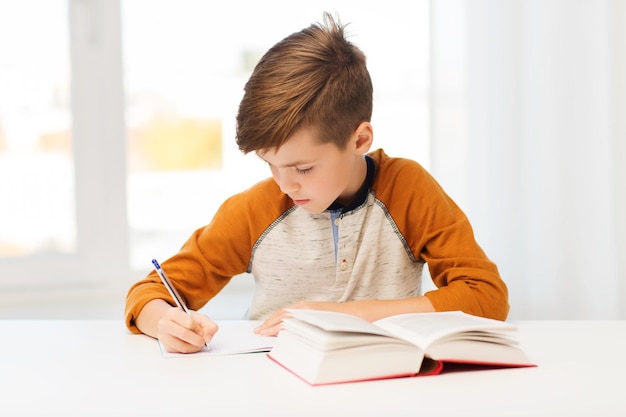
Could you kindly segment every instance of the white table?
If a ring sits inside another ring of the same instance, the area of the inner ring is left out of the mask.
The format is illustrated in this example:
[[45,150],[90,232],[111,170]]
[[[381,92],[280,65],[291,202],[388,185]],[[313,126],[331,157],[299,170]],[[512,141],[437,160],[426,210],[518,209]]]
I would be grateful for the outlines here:
[[451,373],[435,376],[312,387],[301,381],[271,361],[262,353],[227,356],[203,357],[163,358],[155,340],[142,335],[131,335],[120,321],[46,321],[0,320],[0,416],[130,416],[333,416],[499,416],[626,416],[626,321],[516,321],[524,349],[537,364],[536,368],[490,370]]

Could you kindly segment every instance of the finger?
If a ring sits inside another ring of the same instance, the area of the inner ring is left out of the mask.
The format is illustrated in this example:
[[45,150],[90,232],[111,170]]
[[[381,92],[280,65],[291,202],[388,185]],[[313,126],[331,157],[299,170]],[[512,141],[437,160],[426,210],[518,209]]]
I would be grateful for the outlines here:
[[191,315],[198,328],[196,329],[198,333],[203,337],[204,341],[208,344],[212,338],[219,329],[219,326],[208,317],[206,315],[192,311]]
[[157,337],[168,345],[174,347],[178,350],[186,352],[190,350],[199,350],[204,346],[205,342],[203,335],[181,326],[177,323],[170,321],[163,321],[159,323],[158,333]]
[[283,319],[290,317],[289,313],[283,309],[278,309],[263,322],[260,326],[255,329],[255,333],[265,336],[276,336],[281,329],[282,325]]
[[177,351],[186,353],[201,350],[205,343],[205,339],[202,327],[191,317],[178,308],[171,308],[158,322],[158,332],[157,337],[169,348]]
[[165,314],[160,318],[165,322],[169,321],[175,323],[180,326],[187,329],[193,329],[196,325],[192,317],[181,309],[176,307],[172,307],[165,312]]
[[261,329],[258,333],[262,336],[277,336],[279,332],[283,329],[283,323],[281,322],[273,326]]
[[166,351],[172,353],[193,353],[201,351],[204,346],[204,342],[201,346],[192,345],[176,337],[169,335],[162,335],[158,337],[160,341],[163,345]]
[[273,313],[260,325],[255,329],[255,332],[260,333],[264,330],[269,328],[273,326],[278,322],[280,321],[280,315],[282,310],[280,309],[278,310],[277,310]]
[[218,326],[205,315],[192,310],[188,314],[179,309],[174,309],[174,311],[166,316],[180,326],[203,337],[206,335],[211,336],[217,332]]

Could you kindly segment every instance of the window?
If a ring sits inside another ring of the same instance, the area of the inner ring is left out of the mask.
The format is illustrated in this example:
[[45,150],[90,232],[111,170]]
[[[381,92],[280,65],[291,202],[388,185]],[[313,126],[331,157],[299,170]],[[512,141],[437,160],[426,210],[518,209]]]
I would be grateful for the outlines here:
[[121,79],[121,55],[119,9],[116,2],[26,0],[22,2],[0,4],[0,53],[3,58],[0,100],[0,122],[2,130],[0,193],[0,217],[5,222],[0,230],[0,278],[1,298],[13,300],[14,291],[36,291],[48,293],[56,289],[63,291],[107,286],[126,281],[131,275],[128,265],[125,197],[125,137],[123,119],[123,91]]
[[[376,147],[383,147],[389,154],[413,157],[428,167],[428,2],[391,0],[383,3],[346,0],[309,4],[276,0],[217,2],[194,0],[131,0],[91,2],[73,1],[29,0],[0,6],[0,54],[9,65],[0,67],[0,269],[0,288],[119,286],[125,288],[149,269],[152,257],[165,259],[177,250],[192,230],[208,222],[221,202],[228,196],[269,175],[267,168],[253,155],[243,156],[234,142],[235,115],[245,82],[261,54],[284,36],[322,19],[324,9],[347,21],[351,40],[365,51],[375,87],[374,127]],[[37,21],[26,27],[10,22]]]
[[[70,80],[67,7],[63,1],[0,3],[0,51],[3,63],[0,68],[0,214],[0,257],[25,257],[40,253],[65,254],[74,252],[76,247],[74,181],[70,102]],[[32,13],[33,3],[37,3],[38,13]]]

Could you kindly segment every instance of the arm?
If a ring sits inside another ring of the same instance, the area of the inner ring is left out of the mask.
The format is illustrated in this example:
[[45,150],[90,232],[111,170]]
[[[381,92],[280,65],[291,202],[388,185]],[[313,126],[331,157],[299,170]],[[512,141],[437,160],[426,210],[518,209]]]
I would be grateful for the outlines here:
[[[205,227],[195,231],[179,252],[165,262],[173,285],[179,292],[183,301],[189,308],[190,314],[185,313],[180,307],[173,307],[174,301],[154,270],[146,278],[134,284],[127,294],[125,311],[127,327],[133,332],[140,333],[159,339],[168,351],[185,353],[198,352],[209,342],[218,329],[217,325],[206,316],[195,311],[199,309],[225,286],[230,278],[215,272],[217,262],[208,259],[203,255],[202,248],[216,246],[212,243],[211,230]],[[223,256],[218,252],[218,260],[228,256]]]
[[[360,317],[372,322],[390,316],[407,313],[434,312],[435,309],[428,298],[423,296],[394,300],[359,300],[340,303],[332,302],[320,302],[302,301],[285,308],[309,309],[332,311],[345,313]],[[290,316],[285,309],[280,309],[275,312],[254,331],[264,336],[276,336],[281,329],[282,320]]]
[[[168,276],[190,310],[199,310],[227,284],[232,277],[246,272],[251,254],[251,249],[258,236],[286,207],[274,205],[273,210],[256,211],[256,205],[265,202],[264,207],[272,207],[271,203],[279,191],[273,180],[269,179],[243,193],[233,196],[222,205],[211,222],[193,233],[178,253],[165,261],[163,265],[168,271]],[[151,271],[144,279],[132,285],[126,296],[125,315],[126,326],[131,332],[142,333],[164,340],[158,332],[175,335],[182,330],[171,330],[168,326],[181,326],[187,330],[196,329],[180,309],[171,307],[174,302],[155,271]],[[200,329],[213,327],[207,323],[208,318],[192,311],[193,322],[200,322]],[[187,337],[179,335],[179,339],[187,342]],[[196,338],[192,345],[196,345],[200,342]],[[200,334],[206,337],[203,329]],[[268,192],[268,186],[273,187]],[[172,347],[174,342],[168,342]]]
[[436,311],[447,311],[460,310],[470,314],[505,321],[509,310],[507,286],[501,278],[496,264],[489,259],[476,240],[470,222],[464,213],[429,173],[422,168],[405,160],[401,161],[396,160],[396,164],[405,164],[409,166],[397,168],[396,187],[381,187],[377,195],[386,202],[392,217],[410,247],[414,257],[425,262],[428,267],[433,282],[438,289],[424,293]]

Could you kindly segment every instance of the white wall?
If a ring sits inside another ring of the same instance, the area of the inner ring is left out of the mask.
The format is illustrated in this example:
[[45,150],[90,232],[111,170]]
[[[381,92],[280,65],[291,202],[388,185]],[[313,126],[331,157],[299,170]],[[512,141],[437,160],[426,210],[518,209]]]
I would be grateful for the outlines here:
[[432,166],[434,173],[465,210],[474,224],[477,237],[489,255],[497,262],[510,290],[511,318],[626,318],[626,312],[620,303],[626,299],[624,207],[626,195],[625,142],[626,91],[624,77],[626,7],[619,1],[565,0],[471,1],[446,0],[433,2],[434,97]]

